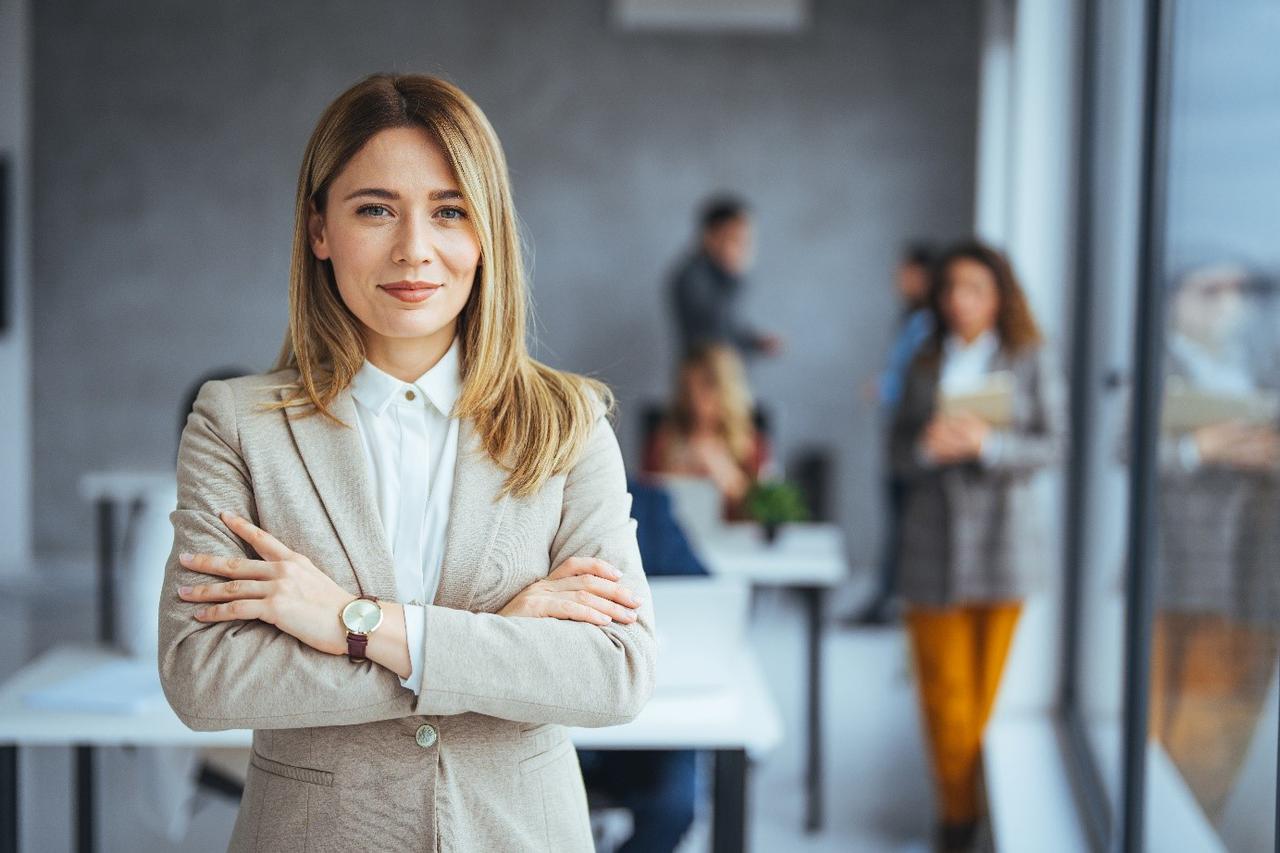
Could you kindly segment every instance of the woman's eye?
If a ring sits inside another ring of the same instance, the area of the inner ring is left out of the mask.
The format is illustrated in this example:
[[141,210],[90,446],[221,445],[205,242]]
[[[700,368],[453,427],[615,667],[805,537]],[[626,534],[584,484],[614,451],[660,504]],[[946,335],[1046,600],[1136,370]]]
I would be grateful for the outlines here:
[[466,218],[466,211],[457,207],[447,207],[441,209],[439,213],[443,218],[453,220],[458,220]]
[[391,213],[388,208],[379,204],[372,204],[362,206],[357,209],[357,214],[374,218],[383,218]]

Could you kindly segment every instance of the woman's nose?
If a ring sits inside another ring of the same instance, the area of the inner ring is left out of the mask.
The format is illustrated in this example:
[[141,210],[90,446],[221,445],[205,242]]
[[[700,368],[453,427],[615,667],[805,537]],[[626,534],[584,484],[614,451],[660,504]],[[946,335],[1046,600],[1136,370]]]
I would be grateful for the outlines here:
[[398,238],[394,249],[396,262],[411,265],[430,264],[435,258],[435,248],[429,222],[421,217],[409,216],[404,219],[398,233]]

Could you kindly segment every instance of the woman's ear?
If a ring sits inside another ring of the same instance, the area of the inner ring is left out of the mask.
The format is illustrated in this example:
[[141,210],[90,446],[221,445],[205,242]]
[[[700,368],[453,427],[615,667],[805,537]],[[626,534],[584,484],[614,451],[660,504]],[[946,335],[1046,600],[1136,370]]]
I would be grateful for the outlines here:
[[324,220],[323,214],[317,209],[314,200],[309,202],[308,225],[308,236],[313,253],[319,260],[328,260],[330,256],[325,237]]

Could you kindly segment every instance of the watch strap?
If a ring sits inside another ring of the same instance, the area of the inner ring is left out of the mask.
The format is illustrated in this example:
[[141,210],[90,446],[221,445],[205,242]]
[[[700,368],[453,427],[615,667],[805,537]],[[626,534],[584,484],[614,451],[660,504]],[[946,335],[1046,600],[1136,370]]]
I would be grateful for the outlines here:
[[[354,663],[360,663],[366,661],[366,653],[369,635],[356,633],[348,630],[347,635],[347,652],[349,660]],[[365,599],[376,602],[378,597],[368,594],[360,594],[356,600]]]

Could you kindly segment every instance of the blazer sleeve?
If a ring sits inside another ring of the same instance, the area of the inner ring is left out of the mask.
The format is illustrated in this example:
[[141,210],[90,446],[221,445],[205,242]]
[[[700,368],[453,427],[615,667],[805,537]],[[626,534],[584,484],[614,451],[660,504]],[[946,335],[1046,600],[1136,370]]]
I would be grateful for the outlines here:
[[635,718],[652,693],[655,676],[654,610],[641,561],[620,449],[609,421],[599,414],[583,454],[566,475],[560,523],[551,546],[551,568],[576,555],[607,560],[621,572],[620,583],[642,598],[637,620],[630,624],[611,623],[605,626],[553,618],[509,617],[427,605],[423,687],[415,711],[424,714],[478,713],[521,722],[590,726],[621,724]]
[[994,452],[983,456],[982,465],[987,469],[1017,474],[1024,474],[1059,463],[1065,452],[1067,441],[1067,398],[1065,382],[1048,346],[1042,344],[1033,356],[1030,387],[1032,417],[1027,427],[993,430],[989,435],[997,444]]
[[919,442],[925,427],[933,414],[936,383],[934,372],[929,370],[918,357],[908,368],[905,374],[899,402],[895,408],[889,434],[889,464],[894,477],[909,481],[936,470],[936,466],[921,456]]
[[213,380],[202,385],[181,436],[177,465],[178,502],[170,517],[175,536],[165,569],[159,609],[158,664],[163,693],[179,718],[192,730],[263,729],[355,724],[412,715],[414,694],[402,685],[397,674],[371,661],[359,664],[317,650],[271,624],[257,619],[203,623],[192,616],[200,604],[177,597],[178,585],[217,582],[222,579],[189,570],[178,562],[180,552],[241,555],[254,559],[261,557],[224,526],[218,514],[226,509],[258,522],[251,476],[240,450],[234,391],[225,381]]

